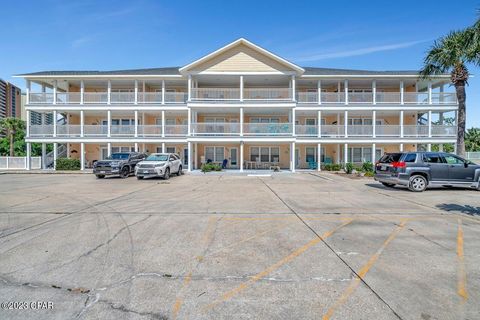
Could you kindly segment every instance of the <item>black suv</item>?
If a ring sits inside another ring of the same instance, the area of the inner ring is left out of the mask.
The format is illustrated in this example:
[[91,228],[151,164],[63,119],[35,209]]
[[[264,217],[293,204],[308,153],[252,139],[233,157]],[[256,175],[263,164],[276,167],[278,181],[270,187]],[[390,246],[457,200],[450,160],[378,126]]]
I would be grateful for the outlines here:
[[453,154],[438,152],[406,152],[404,153],[390,153],[383,155],[381,159],[375,164],[375,180],[381,182],[384,186],[392,187],[398,184],[407,186],[411,191],[418,192],[422,192],[430,185],[471,187],[480,190],[480,165],[474,163]]
[[136,164],[144,159],[146,155],[142,153],[132,152],[128,152],[124,153],[114,153],[106,159],[95,162],[93,168],[93,172],[97,178],[102,179],[107,175],[112,176],[119,176],[122,178],[127,178],[130,174],[134,172]]

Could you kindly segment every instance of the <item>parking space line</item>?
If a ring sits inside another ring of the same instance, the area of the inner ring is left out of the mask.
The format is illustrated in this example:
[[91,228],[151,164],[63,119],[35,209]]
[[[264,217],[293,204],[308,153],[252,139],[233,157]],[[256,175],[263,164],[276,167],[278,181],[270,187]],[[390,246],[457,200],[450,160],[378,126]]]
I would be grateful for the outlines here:
[[322,318],[322,320],[329,320],[336,310],[346,302],[350,296],[356,289],[362,281],[371,268],[377,261],[380,256],[385,249],[396,236],[401,232],[405,225],[407,221],[403,220],[391,233],[388,237],[383,243],[381,247],[377,250],[375,254],[371,256],[367,263],[361,268],[357,275],[352,281],[350,285],[345,290],[337,301],[330,307]]
[[457,245],[457,249],[456,250],[457,254],[458,266],[458,276],[457,291],[458,295],[462,298],[462,302],[468,301],[468,293],[466,288],[467,280],[465,267],[464,254],[464,241],[462,224],[462,220],[458,217]]
[[279,268],[285,264],[291,261],[306,251],[313,246],[329,237],[337,231],[343,227],[351,223],[354,219],[350,219],[338,226],[324,233],[321,237],[317,237],[294,251],[287,256],[283,258],[267,268],[260,272],[255,275],[235,288],[225,293],[219,298],[213,302],[205,306],[202,310],[205,312],[213,308],[219,304],[225,302],[229,300],[249,287],[261,279],[265,277]]

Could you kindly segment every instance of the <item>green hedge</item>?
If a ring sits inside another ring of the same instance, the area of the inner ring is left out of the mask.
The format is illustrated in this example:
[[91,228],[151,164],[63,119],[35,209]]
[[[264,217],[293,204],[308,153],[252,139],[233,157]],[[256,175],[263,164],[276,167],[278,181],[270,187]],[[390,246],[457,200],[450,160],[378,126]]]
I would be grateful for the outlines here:
[[325,164],[323,167],[324,170],[329,171],[340,171],[342,167],[341,166],[340,164]]
[[212,171],[221,171],[222,169],[220,165],[219,164],[211,163],[206,163],[201,166],[201,171],[204,173]]
[[80,160],[76,159],[60,158],[56,160],[56,170],[80,170],[81,165]]

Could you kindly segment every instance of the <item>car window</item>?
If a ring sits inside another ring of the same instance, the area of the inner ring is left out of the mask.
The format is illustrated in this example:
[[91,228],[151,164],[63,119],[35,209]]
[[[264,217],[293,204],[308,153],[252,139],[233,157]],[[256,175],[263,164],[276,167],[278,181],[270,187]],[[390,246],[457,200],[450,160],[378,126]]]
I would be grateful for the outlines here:
[[398,162],[402,154],[400,153],[389,153],[391,154],[386,154],[381,157],[379,161],[381,163],[389,163]]
[[463,160],[459,158],[452,155],[445,155],[444,158],[446,162],[446,163],[451,164],[463,164],[464,162]]
[[151,154],[144,160],[149,161],[166,161],[168,159],[167,155],[157,154]]
[[114,153],[109,157],[107,157],[107,159],[112,160],[127,160],[129,158],[129,154],[127,153]]
[[416,161],[416,156],[418,156],[414,153],[408,153],[407,155],[406,153],[404,160],[403,160],[404,162],[413,163]]
[[431,163],[443,163],[442,158],[439,153],[429,153],[424,155],[424,162]]

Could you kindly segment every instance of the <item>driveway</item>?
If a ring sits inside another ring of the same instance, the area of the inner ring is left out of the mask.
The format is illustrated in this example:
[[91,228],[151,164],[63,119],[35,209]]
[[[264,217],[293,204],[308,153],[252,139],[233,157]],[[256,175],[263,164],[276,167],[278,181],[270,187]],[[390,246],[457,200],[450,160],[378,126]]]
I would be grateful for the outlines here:
[[92,175],[0,174],[0,302],[27,302],[25,310],[0,310],[0,318],[10,319],[332,319],[477,319],[480,312],[480,192],[466,189],[433,189],[419,194],[400,189],[388,189],[370,179],[353,180],[329,173],[299,173],[265,176],[192,174],[164,180],[109,179],[97,180]]

